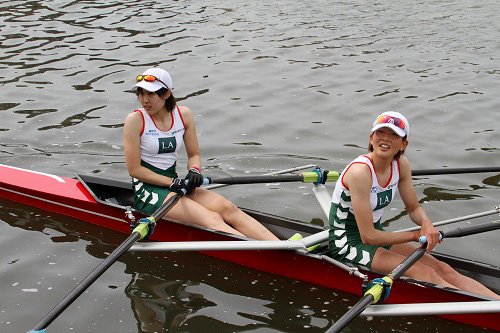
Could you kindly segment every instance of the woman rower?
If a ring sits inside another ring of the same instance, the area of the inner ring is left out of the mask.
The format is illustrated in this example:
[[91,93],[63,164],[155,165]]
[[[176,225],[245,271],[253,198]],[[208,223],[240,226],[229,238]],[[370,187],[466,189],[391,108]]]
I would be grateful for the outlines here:
[[[372,126],[368,150],[368,154],[359,156],[345,168],[336,184],[333,196],[329,219],[330,223],[329,252],[330,256],[338,260],[364,266],[373,271],[386,274],[392,270],[415,250],[416,246],[409,243],[424,235],[428,238],[427,253],[404,274],[409,277],[486,296],[500,299],[498,295],[478,282],[457,272],[447,264],[440,261],[428,254],[439,242],[439,233],[419,204],[412,181],[410,163],[403,153],[408,145],[409,123],[401,113],[389,111],[378,116]],[[411,220],[422,228],[418,231],[410,232],[386,232],[380,224],[384,209],[393,199],[398,189]]]
[[[136,78],[135,90],[142,108],[130,113],[126,118],[124,128],[124,150],[126,163],[129,174],[133,177],[134,197],[136,208],[148,214],[153,214],[167,199],[184,189],[188,192],[164,216],[177,221],[201,226],[259,240],[275,240],[279,239],[257,221],[243,212],[236,206],[219,194],[199,187],[203,181],[201,170],[201,160],[193,114],[187,107],[178,106],[172,92],[172,80],[168,72],[160,68],[150,68]],[[184,141],[187,153],[187,176],[183,179],[179,178],[176,171],[177,155]]]

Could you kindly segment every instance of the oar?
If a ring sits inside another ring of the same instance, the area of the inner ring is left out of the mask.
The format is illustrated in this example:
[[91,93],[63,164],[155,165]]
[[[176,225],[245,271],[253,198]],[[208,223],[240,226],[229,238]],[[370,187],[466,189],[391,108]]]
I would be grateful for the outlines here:
[[[317,165],[313,164],[308,164],[310,165],[305,165],[297,167],[294,167],[263,174],[262,176],[270,176],[272,175],[285,174],[300,171],[306,169],[317,167]],[[229,184],[213,184],[208,186],[204,187],[207,189],[214,189],[229,186]]]
[[[440,231],[441,234],[440,239],[447,238],[461,237],[476,234],[494,230],[500,229],[500,220],[496,220],[476,225],[459,228],[447,231]],[[420,242],[427,242],[427,237],[422,235],[419,239]]]
[[180,194],[175,194],[162,205],[153,215],[146,219],[141,219],[139,225],[134,229],[129,237],[120,245],[100,264],[76,287],[31,330],[27,333],[41,333],[45,332],[47,327],[92,284],[94,282],[136,242],[141,239],[149,235],[151,231],[150,225],[154,226],[157,220],[161,219],[177,202],[181,196]]
[[321,183],[328,182],[332,182],[337,180],[339,176],[338,172],[332,171],[328,172],[325,179],[323,173],[318,173],[313,171],[311,172],[304,172],[300,174],[292,175],[272,175],[244,176],[240,176],[220,178],[213,179],[209,177],[205,179],[203,184],[253,184],[262,183],[285,182],[305,182],[313,183],[317,182]]
[[[448,224],[455,223],[471,219],[473,219],[486,216],[495,214],[500,213],[500,205],[498,205],[492,210],[487,211],[473,214],[456,218],[446,220],[438,222],[432,223],[435,227]],[[420,226],[415,226],[417,227],[412,227],[404,229],[398,230],[396,232],[414,231],[418,230],[422,227]]]
[[500,301],[476,301],[474,302],[442,302],[428,303],[396,304],[378,305],[370,306],[359,315],[363,316],[402,316],[425,315],[456,314],[489,313],[500,313]]
[[373,280],[361,300],[359,301],[337,321],[334,324],[326,333],[334,333],[338,332],[347,325],[370,305],[384,300],[389,295],[392,284],[398,279],[414,264],[425,254],[427,244],[424,243],[418,248],[407,258],[391,272],[384,277]]
[[130,248],[130,251],[211,251],[252,250],[306,250],[307,248],[323,242],[328,239],[328,229],[314,234],[310,235],[299,240],[280,240],[264,241],[260,240],[256,241],[249,240],[233,241],[199,241],[177,242],[149,242],[136,244]]
[[135,252],[164,251],[228,251],[251,250],[306,250],[305,244],[301,240],[285,241],[274,240],[266,241],[261,240],[255,241],[243,241],[208,241],[174,242],[156,242],[140,243],[136,244],[130,248],[130,251]]
[[412,170],[412,176],[421,176],[433,175],[456,174],[475,173],[500,172],[500,167],[473,167],[471,168],[446,168],[438,169],[416,170]]

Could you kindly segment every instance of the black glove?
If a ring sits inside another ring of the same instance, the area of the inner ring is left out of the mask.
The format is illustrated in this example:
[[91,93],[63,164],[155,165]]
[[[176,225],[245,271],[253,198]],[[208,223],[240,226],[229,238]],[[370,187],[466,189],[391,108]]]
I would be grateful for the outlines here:
[[201,186],[203,183],[203,177],[199,169],[194,167],[193,167],[189,169],[188,173],[185,178],[186,181],[187,179],[187,184],[186,186],[187,190],[187,194],[191,193],[195,188]]
[[184,180],[179,178],[173,178],[172,181],[171,185],[169,186],[170,190],[177,193],[181,195],[183,195],[185,194],[183,190],[184,188],[188,194],[189,192],[187,185],[186,185]]

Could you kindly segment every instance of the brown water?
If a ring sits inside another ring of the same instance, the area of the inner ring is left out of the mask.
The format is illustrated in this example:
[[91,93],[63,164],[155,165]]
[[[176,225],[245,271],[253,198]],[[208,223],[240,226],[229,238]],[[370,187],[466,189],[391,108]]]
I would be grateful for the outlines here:
[[[498,166],[500,154],[498,81],[500,72],[497,14],[500,8],[497,1],[380,2],[296,2],[180,1],[167,3],[142,1],[0,1],[0,163],[65,176],[86,172],[119,179],[128,179],[122,153],[123,118],[139,104],[129,91],[136,75],[157,64],[172,73],[175,96],[195,114],[205,175],[215,176],[256,174],[313,163],[330,170],[341,170],[351,159],[365,152],[371,122],[377,113],[391,109],[405,113],[411,124],[410,144],[407,153],[414,169],[453,167]],[[324,332],[358,297],[228,264],[193,253],[181,253],[159,258],[139,258],[127,254],[52,324],[47,332],[206,332],[208,326],[219,332]],[[0,332],[22,332],[30,329],[125,237],[119,234],[2,200],[0,204]],[[499,204],[500,173],[422,177],[415,180],[417,195],[431,218],[437,221],[488,210]],[[308,185],[300,184],[240,185],[219,190],[238,205],[303,220],[325,219]],[[469,327],[430,317],[357,320],[345,332],[475,331]],[[444,241],[439,251],[499,265],[497,232]],[[411,226],[400,200],[387,213],[387,227],[392,230]]]

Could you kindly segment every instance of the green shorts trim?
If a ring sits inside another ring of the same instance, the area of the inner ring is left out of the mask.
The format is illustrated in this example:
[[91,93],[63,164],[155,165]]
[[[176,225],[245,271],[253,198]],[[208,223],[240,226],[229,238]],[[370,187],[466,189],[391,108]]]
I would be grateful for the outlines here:
[[[133,177],[134,200],[136,208],[147,215],[151,215],[160,208],[168,194],[171,192],[169,188],[164,186],[160,186],[142,182],[142,181]],[[165,170],[157,168],[141,160],[141,165],[156,173],[172,178],[177,178],[176,168],[176,164]]]
[[[337,228],[330,228],[329,237],[329,256],[337,260],[363,266],[370,269],[376,250],[381,247],[389,250],[391,246],[376,246],[363,244],[361,238],[358,227],[349,224],[345,224],[345,229]],[[384,230],[379,220],[378,222],[374,224],[375,229],[383,231]]]

